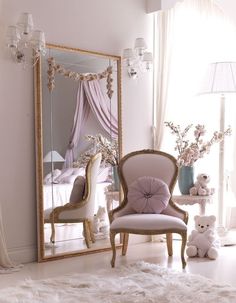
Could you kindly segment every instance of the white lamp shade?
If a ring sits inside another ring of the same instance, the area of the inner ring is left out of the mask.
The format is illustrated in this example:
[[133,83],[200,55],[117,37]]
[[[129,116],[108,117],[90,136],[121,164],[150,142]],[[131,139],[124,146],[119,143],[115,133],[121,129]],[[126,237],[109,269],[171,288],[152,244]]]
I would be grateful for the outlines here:
[[132,59],[134,56],[133,50],[130,48],[126,48],[128,49],[124,49],[123,52],[123,59]]
[[32,35],[31,40],[30,40],[32,45],[35,50],[39,50],[40,52],[40,50],[45,48],[45,36],[44,32],[39,30],[34,30],[36,31],[33,31]]
[[145,38],[136,38],[135,43],[135,47],[133,48],[138,49],[145,50],[147,47],[146,43],[144,39]]
[[152,53],[150,52],[146,52],[147,47],[144,38],[136,38],[135,43],[134,49],[128,48],[123,50],[123,58],[127,68],[128,74],[132,79],[136,78],[139,72],[145,72],[151,70],[151,68],[153,60]]
[[17,47],[17,44],[20,39],[20,35],[18,30],[16,26],[9,26],[7,30],[6,37],[7,46],[10,47]]
[[19,27],[20,31],[23,35],[27,35],[30,34],[33,29],[33,19],[31,14],[29,13],[22,13],[18,21],[17,26]]
[[236,91],[236,62],[218,62],[216,63],[212,63],[208,68],[204,81],[200,90],[200,94],[221,93],[235,93]]
[[43,162],[47,163],[50,162],[64,162],[65,160],[57,151],[53,150],[53,151],[48,152],[45,157],[44,156]]
[[145,52],[143,56],[143,61],[147,62],[151,62],[150,63],[153,61],[153,57],[151,52]]

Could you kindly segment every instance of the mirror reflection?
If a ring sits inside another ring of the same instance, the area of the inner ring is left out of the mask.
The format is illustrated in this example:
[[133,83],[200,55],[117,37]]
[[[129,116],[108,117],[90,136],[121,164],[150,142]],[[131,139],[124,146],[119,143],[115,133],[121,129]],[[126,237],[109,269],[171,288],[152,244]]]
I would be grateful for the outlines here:
[[38,84],[41,95],[37,114],[41,112],[42,132],[41,140],[37,136],[38,176],[38,190],[42,190],[41,200],[38,194],[40,227],[39,238],[39,259],[52,258],[70,254],[104,250],[110,248],[108,211],[119,204],[119,184],[115,174],[121,151],[121,125],[119,113],[120,109],[120,58],[57,46],[48,45],[46,56],[42,58],[37,70]]

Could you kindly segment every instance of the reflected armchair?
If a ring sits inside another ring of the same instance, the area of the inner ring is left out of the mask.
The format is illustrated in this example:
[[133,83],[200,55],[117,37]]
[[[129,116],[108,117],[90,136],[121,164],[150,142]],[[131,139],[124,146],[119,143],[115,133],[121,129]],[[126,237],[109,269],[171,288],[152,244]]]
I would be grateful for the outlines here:
[[75,180],[72,191],[73,196],[73,200],[66,204],[62,206],[57,207],[53,209],[46,209],[44,213],[44,223],[50,223],[52,232],[50,240],[53,244],[55,241],[55,223],[83,223],[83,227],[86,246],[89,248],[90,246],[90,241],[95,242],[94,236],[92,230],[92,219],[94,215],[95,207],[95,195],[97,180],[98,172],[102,157],[101,152],[91,157],[86,167],[86,174],[84,182],[83,192],[81,194],[81,183],[76,182]]
[[151,150],[144,150],[131,153],[122,158],[119,164],[119,171],[120,179],[124,194],[124,198],[120,206],[113,210],[109,213],[110,225],[110,238],[112,249],[112,255],[111,266],[115,266],[116,253],[115,238],[116,234],[123,233],[122,255],[126,255],[128,244],[128,240],[129,234],[151,235],[162,234],[166,234],[168,255],[172,257],[172,233],[180,234],[182,238],[181,254],[182,266],[185,269],[186,263],[184,255],[187,237],[187,228],[188,214],[176,206],[171,198],[174,186],[176,182],[178,171],[175,158],[168,154],[163,152]]

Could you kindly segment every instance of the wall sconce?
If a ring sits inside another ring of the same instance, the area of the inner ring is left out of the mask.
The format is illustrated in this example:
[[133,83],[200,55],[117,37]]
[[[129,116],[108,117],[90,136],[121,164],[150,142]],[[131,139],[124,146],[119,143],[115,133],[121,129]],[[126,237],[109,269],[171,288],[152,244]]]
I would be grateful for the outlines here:
[[44,32],[37,30],[33,30],[33,19],[31,14],[27,13],[22,13],[16,26],[10,26],[8,27],[6,39],[7,39],[7,47],[10,49],[13,60],[18,63],[23,63],[24,66],[29,65],[34,66],[38,60],[40,56],[40,54],[44,55],[46,54],[45,37]]
[[146,52],[147,47],[144,39],[142,38],[136,38],[135,43],[134,50],[130,48],[124,49],[123,54],[123,60],[125,61],[128,73],[131,78],[135,78],[137,77],[139,72],[143,72],[150,71],[151,69],[152,64],[153,60],[152,53],[150,52]]

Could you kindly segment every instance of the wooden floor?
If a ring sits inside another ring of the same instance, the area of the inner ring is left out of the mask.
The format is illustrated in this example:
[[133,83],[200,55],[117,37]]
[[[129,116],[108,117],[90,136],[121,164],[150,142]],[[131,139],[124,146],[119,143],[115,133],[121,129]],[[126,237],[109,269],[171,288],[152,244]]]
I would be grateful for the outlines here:
[[[7,274],[0,274],[0,288],[12,286],[21,281],[28,278],[35,279],[43,279],[71,273],[87,272],[96,274],[99,269],[105,269],[112,270],[110,266],[111,252],[102,252],[104,253],[93,254],[89,255],[42,263],[31,263],[27,264],[18,272]],[[213,261],[206,258],[202,259],[198,258],[187,259],[187,265],[185,271],[190,273],[199,274],[208,278],[233,285],[236,287],[236,246],[220,247],[220,255],[218,259]],[[116,267],[129,264],[142,260],[177,270],[182,271],[180,256],[180,241],[176,240],[174,243],[174,253],[173,257],[168,257],[166,250],[166,243],[150,242],[139,244],[129,245],[126,257],[121,255],[120,249],[117,253]]]

